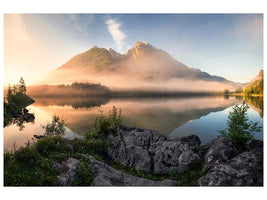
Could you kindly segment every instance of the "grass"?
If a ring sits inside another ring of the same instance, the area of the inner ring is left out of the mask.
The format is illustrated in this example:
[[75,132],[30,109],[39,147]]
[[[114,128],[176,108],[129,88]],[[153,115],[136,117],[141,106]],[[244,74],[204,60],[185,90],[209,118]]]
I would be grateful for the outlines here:
[[[32,145],[28,142],[25,147],[21,147],[18,151],[15,148],[13,152],[4,152],[4,186],[54,186],[58,185],[57,176],[61,172],[53,167],[53,162],[64,162],[67,158],[72,157],[80,160],[78,168],[77,176],[73,183],[73,186],[88,186],[92,183],[94,175],[88,166],[91,161],[81,155],[85,154],[89,154],[97,159],[97,160],[104,161],[116,169],[135,176],[157,181],[161,181],[165,179],[179,180],[179,186],[193,186],[197,185],[197,179],[203,175],[202,168],[204,162],[200,165],[181,173],[175,172],[171,172],[167,174],[160,175],[152,173],[145,173],[132,167],[126,167],[119,163],[109,161],[107,151],[107,138],[108,134],[115,133],[115,129],[121,124],[121,111],[118,112],[114,107],[107,118],[101,114],[97,122],[100,128],[107,131],[107,132],[103,134],[97,128],[95,131],[86,133],[84,140],[77,139],[71,140],[64,139],[61,135],[50,135],[40,139]],[[122,133],[120,136],[123,142],[124,140]],[[105,128],[107,120],[109,126]]]
[[117,162],[112,162],[111,165],[114,168],[118,170],[122,171],[126,173],[134,176],[148,179],[156,181],[162,181],[165,179],[171,179],[179,181],[178,187],[179,186],[198,186],[197,181],[203,174],[202,167],[203,165],[193,168],[186,170],[185,172],[179,173],[177,171],[173,171],[166,174],[161,175],[152,173],[145,173],[139,170],[137,170],[133,167],[126,167],[123,165]]
[[60,136],[49,136],[39,140],[32,145],[28,145],[12,152],[4,152],[4,186],[54,186],[58,185],[56,176],[59,175],[59,171],[53,167],[53,162],[61,162],[65,160],[69,157],[73,157],[81,160],[78,170],[78,179],[73,183],[76,185],[85,185],[89,183],[87,178],[81,176],[89,175],[91,176],[87,168],[88,161],[82,159],[82,154],[90,154],[99,160],[103,160],[107,153],[107,147],[105,141],[101,139],[93,140],[81,140],[75,139],[71,141],[65,139]]
[[76,178],[73,183],[73,186],[89,186],[93,181],[93,174],[88,166],[90,164],[90,160],[86,158],[83,157],[80,161],[78,169],[78,173]]

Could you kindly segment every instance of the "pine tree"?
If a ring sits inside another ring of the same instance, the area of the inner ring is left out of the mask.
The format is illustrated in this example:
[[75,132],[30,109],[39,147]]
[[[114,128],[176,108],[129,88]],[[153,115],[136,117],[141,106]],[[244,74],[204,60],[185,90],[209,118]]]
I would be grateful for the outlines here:
[[7,97],[11,96],[12,94],[12,92],[10,84],[8,86],[8,90]]
[[19,88],[19,92],[25,94],[26,94],[26,86],[23,78],[21,77],[20,81],[18,82],[20,83]]

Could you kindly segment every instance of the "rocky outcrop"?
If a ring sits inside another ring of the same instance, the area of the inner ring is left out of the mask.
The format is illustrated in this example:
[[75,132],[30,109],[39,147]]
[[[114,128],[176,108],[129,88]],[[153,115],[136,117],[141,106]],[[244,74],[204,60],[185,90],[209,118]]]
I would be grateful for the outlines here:
[[233,146],[232,142],[229,138],[223,137],[219,137],[215,139],[206,144],[204,148],[206,148],[208,149],[206,154],[205,157],[205,161],[204,170],[208,170],[213,164],[227,161],[237,155],[238,153],[237,149]]
[[250,142],[248,146],[249,150],[254,152],[263,153],[263,141],[259,140],[254,140]]
[[205,155],[205,164],[203,168],[207,173],[198,180],[199,186],[263,186],[263,141],[255,140],[250,143],[248,151],[238,154],[237,149],[233,145],[230,139],[224,137],[220,137],[214,140],[213,140],[205,145],[204,148],[207,152]]
[[123,126],[118,127],[118,135],[116,136],[110,135],[107,140],[108,146],[108,154],[111,158],[111,159],[124,165],[128,167],[134,167],[138,170],[148,173],[164,174],[173,171],[183,172],[183,171],[200,163],[201,162],[198,152],[200,145],[200,139],[196,136],[190,136],[182,138],[176,139],[170,139],[162,135],[156,131],[148,129],[141,129]]
[[94,180],[91,185],[92,186],[173,186],[178,185],[179,182],[174,180],[166,179],[162,181],[155,181],[137,177],[127,174],[121,171],[115,169],[103,162],[99,161],[95,159],[91,156],[89,155],[85,155],[86,158],[90,159],[90,163],[89,166],[91,170],[94,175]]
[[[86,158],[90,160],[90,162],[88,166],[93,174],[94,179],[91,186],[173,186],[178,185],[179,182],[174,180],[166,179],[162,181],[155,181],[133,176],[120,171],[113,168],[109,165],[103,162],[97,160],[93,157],[89,155],[82,155]],[[61,173],[57,176],[58,180],[58,184],[61,186],[71,186],[76,178],[78,170],[78,165],[80,161],[76,159],[70,157],[65,161],[61,163],[54,162],[53,167],[58,169]]]
[[76,177],[78,169],[79,160],[70,157],[65,161],[62,163],[60,163],[54,162],[53,167],[58,169],[60,172],[61,173],[57,176],[59,185],[62,186],[71,186]]
[[[108,151],[108,161],[112,160],[120,163],[127,167],[133,167],[146,173],[163,174],[165,175],[160,177],[165,177],[167,173],[173,171],[180,173],[197,166],[199,171],[203,165],[203,176],[196,180],[200,186],[263,186],[263,141],[255,140],[250,143],[247,151],[239,154],[229,138],[221,137],[215,139],[200,148],[200,139],[196,136],[190,136],[174,139],[170,139],[153,130],[133,128],[124,126],[120,126],[116,135],[110,134],[107,139]],[[166,179],[162,181],[155,181],[133,176],[113,168],[105,162],[98,161],[93,157],[89,155],[82,155],[90,161],[88,165],[93,175],[93,179],[92,186],[173,186],[179,184],[179,180],[174,180]],[[71,186],[77,175],[79,160],[72,158],[68,158],[65,162],[53,164],[60,172],[58,179],[59,185],[64,186]],[[200,157],[204,157],[201,162]],[[204,161],[204,165],[200,163]]]
[[259,168],[261,163],[261,159],[254,153],[250,152],[243,152],[230,160],[226,162],[222,163],[216,163],[211,166],[207,174],[200,178],[198,182],[200,186],[258,186],[263,186],[263,178],[262,169]]

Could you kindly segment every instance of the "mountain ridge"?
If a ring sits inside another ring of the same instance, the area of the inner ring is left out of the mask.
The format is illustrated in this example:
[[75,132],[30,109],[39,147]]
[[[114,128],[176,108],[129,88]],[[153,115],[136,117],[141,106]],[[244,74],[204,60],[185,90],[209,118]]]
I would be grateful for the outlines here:
[[[153,84],[156,82],[167,81],[179,79],[189,81],[202,81],[228,84],[231,88],[237,87],[237,83],[231,81],[219,76],[214,76],[195,68],[191,68],[180,62],[175,59],[165,51],[157,48],[145,41],[137,41],[133,47],[124,54],[121,54],[110,48],[109,50],[95,46],[88,50],[71,58],[71,59],[58,68],[41,82],[44,83],[53,84],[53,80],[56,80],[60,82],[85,81],[102,82],[100,77],[105,75],[113,78],[120,82],[120,79],[128,79],[129,80],[147,82],[143,85],[148,85],[153,82]],[[108,83],[107,79],[105,82]]]

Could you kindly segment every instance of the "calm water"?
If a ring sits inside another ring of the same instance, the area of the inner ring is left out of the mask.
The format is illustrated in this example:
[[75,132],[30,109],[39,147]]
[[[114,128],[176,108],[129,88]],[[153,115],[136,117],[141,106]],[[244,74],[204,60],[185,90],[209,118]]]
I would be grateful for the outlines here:
[[[115,106],[122,109],[123,124],[137,127],[154,129],[165,135],[172,137],[179,137],[193,134],[198,135],[203,143],[205,143],[218,135],[217,131],[226,127],[226,123],[227,117],[232,106],[243,102],[243,98],[237,97],[192,97],[188,98],[127,98],[119,99],[97,98],[74,98],[63,99],[35,98],[36,102],[28,107],[31,113],[35,114],[35,123],[25,123],[21,126],[14,124],[8,126],[4,128],[4,146],[5,150],[13,149],[14,143],[18,147],[25,144],[28,140],[32,140],[34,134],[38,135],[43,133],[41,125],[51,122],[53,114],[61,115],[65,120],[67,132],[65,137],[72,138],[77,137],[81,138],[87,130],[92,129],[95,118],[99,113],[99,109],[103,110],[105,114]],[[261,126],[263,125],[263,99],[255,98],[253,99],[245,99],[250,106],[248,114],[251,121],[259,121]],[[263,139],[263,133],[255,135],[257,139]]]

